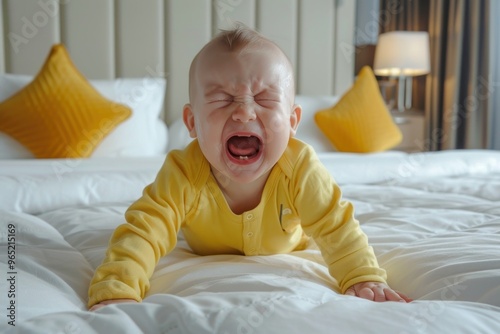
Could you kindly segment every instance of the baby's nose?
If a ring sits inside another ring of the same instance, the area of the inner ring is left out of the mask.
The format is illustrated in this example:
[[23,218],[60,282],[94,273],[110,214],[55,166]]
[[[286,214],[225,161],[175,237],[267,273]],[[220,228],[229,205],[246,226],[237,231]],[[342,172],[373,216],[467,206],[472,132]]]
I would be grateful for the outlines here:
[[254,103],[253,97],[247,97],[245,98],[239,98],[234,100],[236,107],[232,114],[233,118],[233,120],[243,122],[247,122],[253,120],[255,120],[256,117],[255,112],[253,106],[253,101]]

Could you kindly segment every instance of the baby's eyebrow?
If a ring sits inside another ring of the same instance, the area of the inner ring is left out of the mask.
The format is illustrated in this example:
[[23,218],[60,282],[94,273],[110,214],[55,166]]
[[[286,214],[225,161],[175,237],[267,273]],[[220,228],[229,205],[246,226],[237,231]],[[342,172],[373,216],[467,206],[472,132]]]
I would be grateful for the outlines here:
[[217,84],[208,84],[204,89],[204,96],[207,96],[222,92],[225,92],[224,88],[221,85]]
[[[255,96],[264,93],[268,94],[279,95],[283,94],[283,89],[280,85],[276,84],[263,84],[260,82],[253,84],[251,88],[251,94]],[[209,96],[216,94],[222,93],[227,94],[233,94],[227,90],[233,88],[231,87],[224,86],[217,83],[210,83],[206,84],[203,92],[204,97]]]
[[282,87],[281,87],[278,85],[270,85],[263,87],[260,90],[256,90],[255,93],[262,93],[277,94],[281,94],[283,91]]

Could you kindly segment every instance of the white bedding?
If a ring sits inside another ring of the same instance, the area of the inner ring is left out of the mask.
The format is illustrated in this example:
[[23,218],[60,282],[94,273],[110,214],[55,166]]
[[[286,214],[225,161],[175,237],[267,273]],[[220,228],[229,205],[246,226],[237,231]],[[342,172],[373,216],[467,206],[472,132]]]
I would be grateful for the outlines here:
[[[180,235],[177,248],[160,262],[152,279],[152,287],[143,304],[125,304],[106,307],[94,313],[86,312],[87,289],[94,270],[103,258],[109,236],[117,225],[123,222],[123,212],[154,177],[164,157],[75,160],[5,160],[0,163],[1,309],[0,332],[45,333],[404,333],[500,333],[500,151],[451,151],[410,155],[398,152],[364,155],[333,153],[319,156],[341,185],[345,197],[354,202],[357,216],[374,247],[380,263],[388,272],[390,285],[416,299],[412,304],[376,303],[338,294],[313,243],[307,250],[285,255],[247,257],[230,255],[200,256],[193,254]],[[15,245],[15,264],[8,268],[9,241]],[[15,328],[8,324],[15,320]]]

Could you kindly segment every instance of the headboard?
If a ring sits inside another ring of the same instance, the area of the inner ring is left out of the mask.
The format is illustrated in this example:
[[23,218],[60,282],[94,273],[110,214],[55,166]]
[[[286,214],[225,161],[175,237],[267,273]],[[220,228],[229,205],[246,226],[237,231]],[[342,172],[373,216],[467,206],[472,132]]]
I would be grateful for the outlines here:
[[256,29],[278,44],[290,58],[295,68],[297,84],[297,93],[312,95],[339,95],[352,84],[354,76],[354,49],[355,1],[341,0],[132,0],[1,0],[0,5],[0,33],[3,37],[0,41],[0,73],[28,74],[33,75],[39,70],[53,43],[64,43],[77,67],[88,79],[111,79],[119,77],[134,77],[163,76],[167,78],[167,88],[165,104],[165,118],[168,124],[181,115],[182,107],[187,101],[188,70],[191,60],[201,47],[221,28],[227,28],[233,21],[240,21]]

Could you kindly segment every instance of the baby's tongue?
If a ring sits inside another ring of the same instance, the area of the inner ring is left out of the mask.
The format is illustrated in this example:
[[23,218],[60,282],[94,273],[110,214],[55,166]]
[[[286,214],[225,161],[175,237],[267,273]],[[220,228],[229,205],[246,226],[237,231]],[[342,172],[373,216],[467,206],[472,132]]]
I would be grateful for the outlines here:
[[253,136],[248,137],[238,136],[233,136],[228,141],[228,149],[231,154],[235,156],[252,156],[258,152],[259,144],[259,139]]

